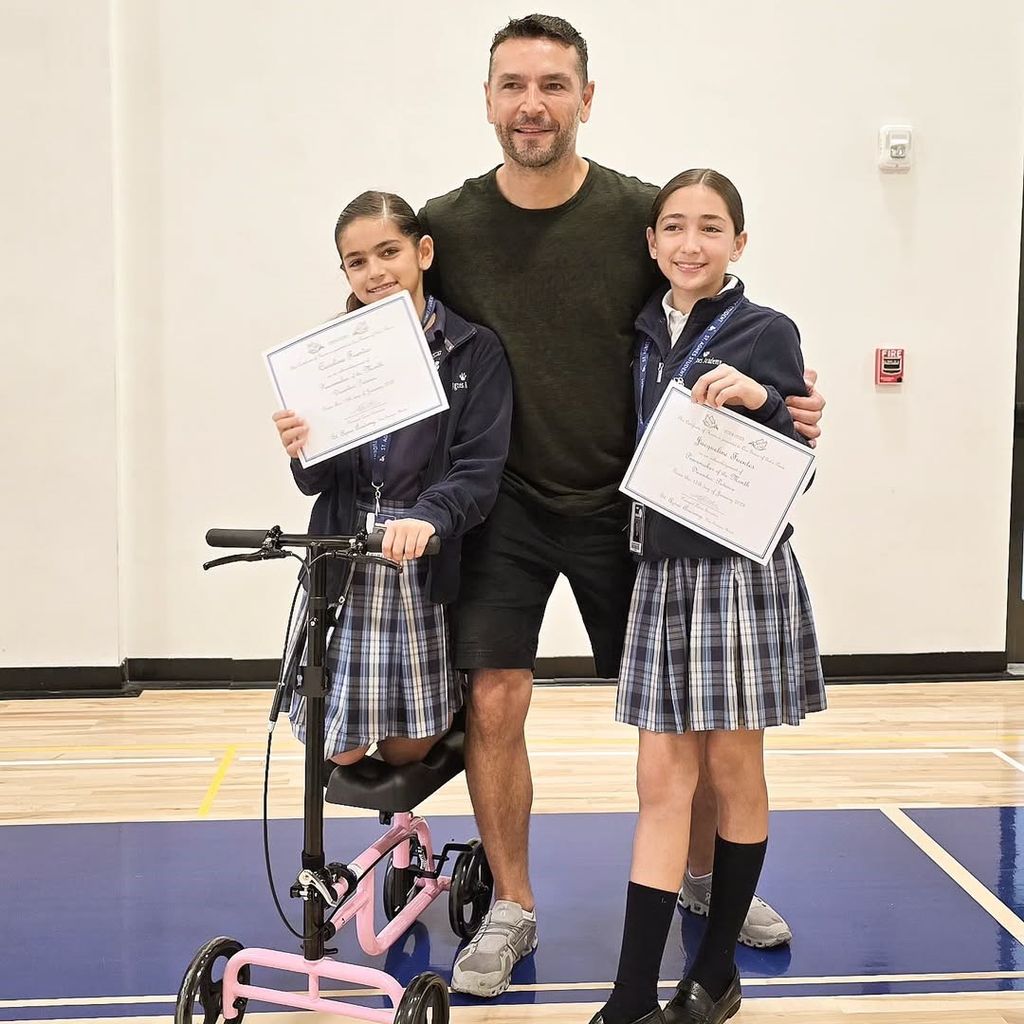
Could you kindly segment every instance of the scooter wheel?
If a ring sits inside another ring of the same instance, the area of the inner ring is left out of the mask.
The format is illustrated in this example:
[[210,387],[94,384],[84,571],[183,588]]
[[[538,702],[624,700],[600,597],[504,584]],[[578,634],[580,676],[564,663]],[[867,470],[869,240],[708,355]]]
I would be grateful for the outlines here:
[[[241,1024],[248,999],[241,997],[234,999],[231,1015],[225,1014],[222,1000],[223,988],[223,968],[218,968],[218,978],[214,978],[215,968],[220,960],[228,961],[233,955],[242,951],[242,944],[228,937],[219,937],[209,941],[197,951],[184,975],[175,1004],[174,1024],[215,1024],[221,1016],[232,1024]],[[247,963],[239,971],[239,979],[244,985],[249,983],[250,969]]]
[[447,986],[439,976],[429,971],[415,977],[406,989],[395,1013],[393,1024],[448,1024],[450,1013],[450,1004]]
[[393,920],[408,904],[415,894],[417,889],[416,883],[417,877],[409,868],[396,868],[393,863],[393,856],[388,862],[383,881],[382,896],[383,910],[386,917],[389,921]]
[[452,873],[449,896],[449,920],[454,933],[464,940],[471,939],[479,929],[490,906],[493,893],[493,878],[481,840],[475,839],[469,845],[469,849],[459,855]]

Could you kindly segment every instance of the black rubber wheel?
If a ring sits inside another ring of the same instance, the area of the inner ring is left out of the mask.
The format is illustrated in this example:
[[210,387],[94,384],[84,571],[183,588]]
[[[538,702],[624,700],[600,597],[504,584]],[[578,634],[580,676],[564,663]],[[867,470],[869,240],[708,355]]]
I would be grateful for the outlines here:
[[437,974],[426,972],[415,977],[406,989],[395,1012],[393,1024],[448,1024],[450,1012],[448,989],[443,980]]
[[408,904],[418,891],[417,881],[418,875],[411,869],[419,869],[421,862],[418,849],[410,856],[410,868],[401,869],[394,867],[394,853],[390,855],[383,880],[382,895],[383,911],[389,921],[393,920]]
[[[236,940],[226,937],[218,937],[204,944],[194,956],[183,978],[176,1000],[174,1018],[175,1024],[193,1024],[198,1019],[204,1024],[214,1024],[221,1017],[236,1024],[240,1024],[246,1008],[247,999],[240,997],[235,1000],[232,1015],[224,1015],[222,1001],[223,979],[223,968],[219,969],[217,979],[214,978],[214,968],[221,959],[225,962],[244,948]],[[239,980],[244,984],[249,984],[250,968],[247,963],[239,970]]]
[[475,839],[469,845],[469,849],[460,854],[453,869],[449,896],[449,918],[451,926],[456,935],[465,941],[472,938],[479,929],[489,909],[493,893],[493,879],[481,840]]

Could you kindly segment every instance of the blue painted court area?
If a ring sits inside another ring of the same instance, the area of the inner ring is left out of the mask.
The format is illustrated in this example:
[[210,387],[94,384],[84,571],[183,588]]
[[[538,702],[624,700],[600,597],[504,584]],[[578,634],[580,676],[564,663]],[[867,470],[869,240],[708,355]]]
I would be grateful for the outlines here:
[[939,809],[911,810],[907,812],[910,817],[1018,916],[1024,916],[1024,807],[960,808],[952,812]]
[[[26,1008],[29,999],[97,999],[173,995],[193,951],[212,935],[229,934],[245,944],[297,950],[272,908],[263,863],[260,821],[4,827],[0,831],[0,921],[0,999],[23,1005],[0,1006],[0,1020],[166,1013],[167,1005],[144,1003]],[[1021,986],[1019,979],[999,978],[973,981],[814,983],[815,978],[1024,971],[1024,949],[877,810],[776,812],[761,893],[789,919],[796,937],[790,949],[759,952],[741,949],[739,963],[750,996],[1001,989]],[[601,988],[558,989],[562,986],[610,983],[614,977],[634,817],[627,814],[537,815],[533,822],[532,869],[537,891],[541,941],[537,954],[518,966],[513,984],[554,986],[542,992],[511,992],[505,1002],[597,1001],[604,997]],[[1018,809],[913,811],[913,817],[958,859],[1018,912],[1024,911],[1024,863],[1017,836]],[[442,897],[383,965],[403,981],[428,968],[448,977],[457,947]],[[284,897],[297,869],[302,823],[277,820],[270,829],[278,890]],[[349,860],[381,831],[375,820],[332,820],[327,823],[328,859]],[[678,979],[700,938],[703,922],[686,914],[670,939],[661,977]],[[434,817],[435,845],[476,835],[470,818]],[[340,936],[340,957],[365,962],[350,928]],[[784,977],[810,980],[795,986],[759,985],[758,980]],[[284,899],[294,924],[299,921],[299,904]]]

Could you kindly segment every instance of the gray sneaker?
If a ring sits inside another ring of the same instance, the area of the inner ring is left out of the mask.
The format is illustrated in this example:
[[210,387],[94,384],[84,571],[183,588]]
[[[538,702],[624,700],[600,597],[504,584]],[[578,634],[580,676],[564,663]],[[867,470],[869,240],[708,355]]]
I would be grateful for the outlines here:
[[[754,948],[772,948],[789,943],[792,939],[792,931],[786,922],[772,907],[755,894],[741,930],[738,942]],[[708,916],[711,898],[711,879],[696,879],[687,872],[677,900],[680,906],[698,915]]]
[[474,938],[461,950],[455,960],[451,988],[456,991],[484,998],[496,997],[509,987],[512,969],[518,961],[536,949],[538,943],[536,920],[526,917],[520,904],[498,899],[491,908]]

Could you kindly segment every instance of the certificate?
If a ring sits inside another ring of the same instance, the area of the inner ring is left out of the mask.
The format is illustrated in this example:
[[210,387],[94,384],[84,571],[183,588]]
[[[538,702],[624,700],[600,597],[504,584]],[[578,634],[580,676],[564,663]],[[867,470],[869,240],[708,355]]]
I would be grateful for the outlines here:
[[639,444],[620,489],[635,500],[698,533],[765,566],[788,522],[794,503],[809,483],[814,465],[814,450],[732,411],[693,403],[688,390],[678,381],[670,383]]
[[266,351],[263,356],[281,407],[292,410],[309,424],[309,435],[299,457],[303,466],[313,465],[447,409],[448,403],[410,294],[405,291],[340,317]]

